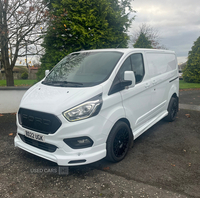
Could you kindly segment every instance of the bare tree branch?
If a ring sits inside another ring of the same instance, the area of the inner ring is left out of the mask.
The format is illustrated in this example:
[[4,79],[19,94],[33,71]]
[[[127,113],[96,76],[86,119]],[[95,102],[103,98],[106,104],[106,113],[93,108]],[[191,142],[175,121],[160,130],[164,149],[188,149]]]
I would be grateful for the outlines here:
[[156,49],[165,49],[167,48],[163,45],[160,45],[160,40],[162,39],[160,39],[158,30],[157,30],[151,26],[147,24],[143,23],[133,34],[133,40],[132,38],[133,43],[137,43],[136,42],[142,32],[145,35],[151,43],[151,46]]
[[39,46],[41,43],[42,36],[46,32],[46,28],[49,18],[48,13],[47,4],[44,4],[44,0],[0,0],[0,41],[1,61],[5,69],[6,77],[7,81],[7,85],[13,85],[14,81],[12,75],[12,70],[16,62],[18,56],[24,56],[31,55],[39,53],[43,50]]

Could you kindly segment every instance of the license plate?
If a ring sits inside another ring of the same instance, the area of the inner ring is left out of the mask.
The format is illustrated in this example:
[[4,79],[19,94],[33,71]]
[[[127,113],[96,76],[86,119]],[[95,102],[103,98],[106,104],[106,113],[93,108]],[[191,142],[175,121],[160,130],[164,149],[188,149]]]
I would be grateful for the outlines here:
[[45,140],[44,136],[33,132],[27,131],[25,131],[25,136],[32,139],[42,142],[45,142]]

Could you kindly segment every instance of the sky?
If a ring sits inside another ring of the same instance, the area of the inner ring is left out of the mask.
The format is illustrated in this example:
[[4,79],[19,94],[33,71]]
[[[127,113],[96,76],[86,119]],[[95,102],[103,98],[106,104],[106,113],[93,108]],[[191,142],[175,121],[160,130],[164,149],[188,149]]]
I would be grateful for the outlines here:
[[169,50],[175,51],[178,58],[178,64],[183,63],[187,61],[188,53],[191,49],[194,43],[200,35],[200,0],[134,0],[132,3],[132,9],[136,11],[135,15],[135,19],[132,24],[131,28],[129,30],[129,35],[132,35],[138,28],[142,24],[146,24],[150,26],[154,29],[157,30],[160,38],[160,44],[162,44]]
[[[200,0],[132,0],[132,9],[136,11],[132,16],[135,16],[135,20],[132,22],[132,26],[129,29],[129,35],[133,35],[134,31],[136,31],[142,24],[146,24],[157,30],[160,38],[160,44],[165,46],[167,49],[175,51],[177,55],[179,64],[183,63],[187,61],[188,53],[191,49],[194,43],[200,35]],[[30,58],[29,57],[30,61],[35,58]]]

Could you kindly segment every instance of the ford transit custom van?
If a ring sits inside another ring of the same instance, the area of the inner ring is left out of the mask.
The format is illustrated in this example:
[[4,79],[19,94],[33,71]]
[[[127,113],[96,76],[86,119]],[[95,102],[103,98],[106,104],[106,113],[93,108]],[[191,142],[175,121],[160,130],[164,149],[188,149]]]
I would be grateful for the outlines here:
[[17,115],[17,134],[14,140],[15,146],[33,154],[54,162],[62,166],[70,166],[88,164],[99,160],[105,157],[112,162],[117,162],[123,159],[126,155],[133,141],[153,125],[162,119],[170,121],[174,121],[176,117],[178,109],[179,91],[179,76],[176,56],[173,51],[148,49],[102,49],[100,50],[91,50],[76,52],[68,55],[59,62],[49,73],[47,72],[45,78],[29,89],[22,98]]

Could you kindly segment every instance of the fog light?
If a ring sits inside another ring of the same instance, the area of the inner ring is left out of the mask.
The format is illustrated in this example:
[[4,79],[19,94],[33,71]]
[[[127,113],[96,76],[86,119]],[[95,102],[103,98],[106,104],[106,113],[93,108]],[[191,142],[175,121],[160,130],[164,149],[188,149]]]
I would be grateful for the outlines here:
[[80,149],[90,147],[93,145],[93,142],[89,137],[85,136],[84,137],[72,138],[64,139],[63,141],[69,146],[74,149]]

